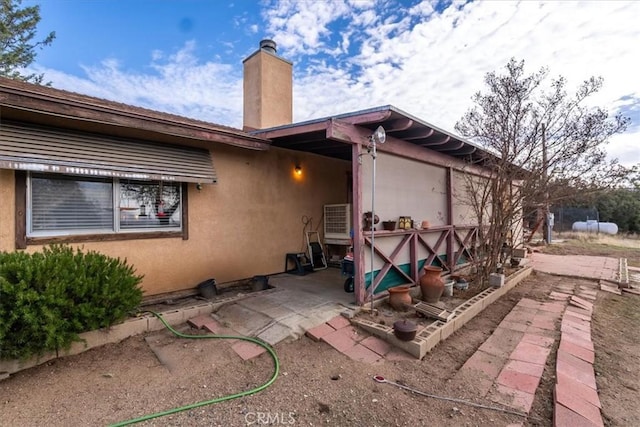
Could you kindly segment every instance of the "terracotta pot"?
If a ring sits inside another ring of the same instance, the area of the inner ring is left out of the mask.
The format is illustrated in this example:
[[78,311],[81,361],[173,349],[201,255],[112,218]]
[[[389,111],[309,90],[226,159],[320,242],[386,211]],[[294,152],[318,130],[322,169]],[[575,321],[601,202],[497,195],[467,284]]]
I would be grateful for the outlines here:
[[428,229],[430,226],[430,224],[428,220],[423,220],[421,224],[421,228],[424,229]]
[[387,289],[389,293],[389,303],[394,310],[402,311],[406,311],[407,307],[405,304],[411,305],[412,301],[411,295],[409,293],[410,289],[409,286],[398,286],[391,288]]
[[439,300],[444,290],[444,282],[440,275],[443,271],[442,268],[431,266],[424,266],[424,275],[420,277],[420,281],[419,282],[422,293],[422,300],[429,303],[437,303]]

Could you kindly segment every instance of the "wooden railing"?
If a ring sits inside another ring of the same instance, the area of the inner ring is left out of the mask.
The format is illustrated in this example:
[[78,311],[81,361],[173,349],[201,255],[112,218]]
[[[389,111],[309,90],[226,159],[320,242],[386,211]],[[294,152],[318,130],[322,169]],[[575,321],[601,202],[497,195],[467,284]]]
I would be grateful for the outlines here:
[[[434,262],[448,272],[454,272],[463,256],[466,264],[476,261],[476,251],[478,235],[478,226],[470,226],[441,226],[424,229],[397,230],[391,231],[375,231],[375,244],[374,253],[385,262],[376,276],[373,285],[375,290],[391,271],[396,272],[409,283],[417,283],[421,275],[419,269],[418,249],[421,247],[427,250],[428,255],[424,264],[433,266]],[[383,242],[389,238],[401,236],[400,241],[389,254],[382,251],[378,242]],[[400,254],[408,248],[409,252],[410,271],[407,275],[396,260]],[[366,246],[371,250],[371,231],[363,232]],[[432,245],[427,241],[426,235],[439,234],[436,243]],[[442,254],[446,254],[446,259],[443,259]],[[454,246],[458,244],[457,250]]]

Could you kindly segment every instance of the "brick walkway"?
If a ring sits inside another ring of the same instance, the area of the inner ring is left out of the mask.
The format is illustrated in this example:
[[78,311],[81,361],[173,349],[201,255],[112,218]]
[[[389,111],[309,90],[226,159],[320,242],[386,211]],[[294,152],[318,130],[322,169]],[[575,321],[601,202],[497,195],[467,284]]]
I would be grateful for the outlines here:
[[579,286],[576,290],[572,285],[556,284],[549,296],[549,301],[541,302],[523,298],[502,321],[493,333],[466,362],[452,380],[460,385],[474,384],[471,397],[486,399],[520,412],[529,413],[549,355],[556,340],[560,340],[556,362],[556,384],[554,388],[554,426],[603,426],[593,366],[595,356],[591,336],[591,322],[592,302],[596,299],[596,287]]
[[456,375],[454,381],[463,384],[472,381],[475,392],[480,393],[478,397],[485,398],[509,408],[525,413],[529,412],[549,354],[558,335],[557,324],[565,308],[565,301],[552,301],[541,303],[524,297],[519,302],[497,327],[494,332],[465,363]]
[[562,319],[561,330],[561,339],[557,354],[556,367],[556,384],[554,390],[554,426],[603,426],[603,420],[600,412],[601,406],[598,395],[593,365],[595,357],[594,348],[591,339],[591,328],[592,302],[596,297],[596,290],[582,286],[576,291],[577,296],[572,296]]
[[531,256],[531,264],[535,270],[551,274],[599,280],[604,280],[618,283],[620,275],[620,263],[619,259],[615,258],[592,256],[566,255],[555,255],[539,253],[533,253]]

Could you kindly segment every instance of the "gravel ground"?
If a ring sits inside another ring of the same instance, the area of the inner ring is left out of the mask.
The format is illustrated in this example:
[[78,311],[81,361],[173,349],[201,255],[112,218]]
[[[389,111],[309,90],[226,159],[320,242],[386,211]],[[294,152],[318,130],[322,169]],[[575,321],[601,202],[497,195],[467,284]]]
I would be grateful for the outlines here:
[[[272,386],[257,394],[147,421],[139,425],[176,426],[317,425],[356,426],[503,426],[524,421],[524,425],[552,425],[552,393],[555,357],[549,358],[529,419],[416,395],[387,384],[378,384],[371,379],[376,374],[431,394],[474,400],[474,384],[455,385],[451,380],[457,371],[493,331],[501,320],[522,297],[544,300],[554,282],[581,284],[581,281],[538,274],[527,279],[430,352],[423,360],[385,361],[371,365],[352,361],[327,345],[305,338],[276,346],[281,365],[281,374]],[[0,426],[72,426],[105,425],[182,405],[232,394],[262,384],[271,376],[273,364],[267,353],[249,361],[241,361],[226,343],[216,340],[181,340],[163,332],[128,339],[74,356],[62,358],[16,374],[0,383]],[[640,425],[635,403],[639,400],[638,319],[629,305],[640,298],[599,295],[594,316],[594,339],[598,356],[596,363],[605,419],[608,425]],[[170,356],[163,364],[150,349],[149,342]]]

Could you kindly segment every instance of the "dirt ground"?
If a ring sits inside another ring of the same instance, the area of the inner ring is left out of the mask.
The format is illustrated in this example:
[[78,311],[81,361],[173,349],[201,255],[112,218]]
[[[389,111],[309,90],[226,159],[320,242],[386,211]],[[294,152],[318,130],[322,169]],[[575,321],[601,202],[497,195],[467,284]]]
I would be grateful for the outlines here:
[[[527,426],[551,426],[556,345],[548,361],[529,419],[518,416],[415,395],[388,384],[377,384],[371,377],[379,375],[430,394],[474,400],[473,384],[460,384],[452,380],[459,368],[491,334],[497,325],[522,297],[544,300],[555,282],[581,284],[585,281],[534,273],[433,350],[422,360],[385,361],[372,365],[352,361],[329,346],[306,338],[275,346],[281,365],[280,375],[272,386],[258,394],[203,407],[145,422],[139,425],[175,426],[318,425],[356,426],[502,426],[522,422]],[[97,348],[76,356],[62,358],[16,374],[0,383],[0,426],[72,426],[105,425],[187,404],[235,393],[260,385],[271,376],[273,363],[267,353],[247,362],[241,361],[226,343],[215,340],[181,340],[163,332],[148,335],[146,340],[181,353],[180,363],[162,364],[150,349],[144,336],[132,337],[120,343]],[[595,308],[592,334],[596,350],[595,368],[605,424],[613,426],[640,425],[637,403],[640,399],[640,359],[637,355],[640,345],[640,297],[615,295],[599,292]]]

